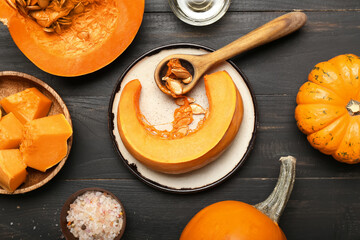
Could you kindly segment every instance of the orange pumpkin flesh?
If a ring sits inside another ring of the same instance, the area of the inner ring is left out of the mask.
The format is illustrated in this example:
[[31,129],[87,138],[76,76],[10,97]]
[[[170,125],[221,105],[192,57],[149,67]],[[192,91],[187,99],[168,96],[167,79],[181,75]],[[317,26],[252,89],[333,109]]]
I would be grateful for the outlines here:
[[9,96],[5,98],[3,98],[0,102],[4,110],[8,113],[12,112],[21,122],[23,124],[35,119],[47,116],[48,113],[53,102],[35,88],[30,88],[25,90]]
[[20,150],[24,162],[27,166],[38,170],[44,172],[61,161],[66,156],[68,148],[67,147],[67,140],[73,133],[70,125],[62,113],[50,116],[33,120],[24,126],[24,134],[23,139],[20,145]]
[[[21,51],[37,66],[44,71],[55,75],[64,76],[78,76],[93,72],[107,65],[116,59],[130,44],[134,38],[141,24],[144,10],[144,0],[134,0],[130,1],[122,0],[97,0],[92,6],[92,10],[74,20],[71,27],[63,31],[61,35],[54,33],[47,33],[34,21],[29,18],[23,16],[7,5],[6,0],[0,1],[0,19],[7,24],[10,33],[14,41]],[[82,31],[89,32],[89,39],[81,39],[78,34]]]
[[23,162],[20,153],[18,149],[9,149],[5,150],[0,150],[0,186],[8,191],[12,192],[25,181],[27,173],[26,170],[26,166]]
[[139,107],[139,100],[141,88],[141,83],[137,80],[133,80],[126,85],[121,95],[118,110],[118,127],[121,138],[126,148],[135,158],[154,170],[166,173],[177,174],[195,170],[207,164],[216,159],[234,139],[242,121],[243,111],[242,99],[236,87],[231,78],[224,70],[207,76],[205,76],[205,87],[209,102],[209,115],[201,128],[197,131],[182,138],[168,140],[152,135],[149,131],[144,128],[144,125],[140,119],[141,113]]
[[309,75],[309,81],[302,85],[297,96],[297,106],[295,112],[295,116],[299,129],[303,132],[308,135],[307,139],[313,147],[326,154],[331,155],[337,160],[343,162],[351,164],[360,162],[360,78],[360,58],[352,54],[347,54],[338,56],[326,62],[322,62],[316,65]]
[[264,214],[251,205],[242,202],[234,201],[222,201],[211,205],[205,208],[195,215],[187,225],[181,235],[180,240],[222,240],[226,239],[247,240],[286,240],[286,238],[279,226]]
[[0,149],[11,149],[18,148],[21,142],[23,134],[23,126],[22,124],[16,117],[13,113],[9,113],[0,120]]

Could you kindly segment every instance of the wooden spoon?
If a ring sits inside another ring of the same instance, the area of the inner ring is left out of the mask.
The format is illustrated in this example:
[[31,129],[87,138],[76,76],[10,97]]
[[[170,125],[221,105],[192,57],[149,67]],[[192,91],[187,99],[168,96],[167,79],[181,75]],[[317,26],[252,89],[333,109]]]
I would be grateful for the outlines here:
[[167,64],[169,60],[175,58],[180,59],[182,65],[193,75],[193,80],[188,84],[182,84],[182,95],[188,92],[192,89],[202,76],[210,67],[246,51],[280,38],[289,34],[299,29],[305,24],[307,17],[303,12],[292,12],[281,16],[271,21],[247,34],[218,50],[208,54],[202,55],[175,54],[167,57],[160,61],[155,70],[155,74],[154,75],[156,83],[160,89],[160,90],[169,95],[176,96],[165,85],[161,77],[164,77],[167,70]]

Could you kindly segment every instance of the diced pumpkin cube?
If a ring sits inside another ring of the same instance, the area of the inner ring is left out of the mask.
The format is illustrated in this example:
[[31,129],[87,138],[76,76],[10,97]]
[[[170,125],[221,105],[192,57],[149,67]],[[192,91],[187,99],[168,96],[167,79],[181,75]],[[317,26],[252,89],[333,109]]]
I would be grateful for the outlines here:
[[8,113],[13,112],[16,117],[24,124],[34,119],[41,118],[47,116],[51,106],[52,101],[35,88],[30,88],[20,92],[16,93],[1,100],[0,102],[4,110]]
[[27,173],[26,170],[26,165],[22,162],[20,151],[17,149],[8,149],[6,150],[0,150],[0,185],[6,190],[12,192],[14,191],[25,181]]
[[22,139],[23,132],[23,126],[19,120],[17,119],[13,113],[9,113],[0,120],[0,149],[9,149],[18,148]]
[[72,128],[65,118],[63,114],[59,114],[34,120],[24,126],[24,133],[23,140],[20,146],[20,150],[22,154],[23,160],[27,166],[44,172],[58,163],[67,155],[67,140],[72,134]]

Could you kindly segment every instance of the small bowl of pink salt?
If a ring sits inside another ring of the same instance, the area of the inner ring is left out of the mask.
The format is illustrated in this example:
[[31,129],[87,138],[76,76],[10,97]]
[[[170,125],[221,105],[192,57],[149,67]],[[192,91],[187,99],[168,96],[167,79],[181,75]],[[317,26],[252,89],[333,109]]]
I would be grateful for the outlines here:
[[81,190],[80,190],[70,196],[64,205],[61,212],[60,221],[62,232],[67,240],[91,240],[95,239],[110,240],[120,240],[125,230],[126,222],[126,217],[124,207],[118,198],[113,194],[105,189],[97,188],[86,188]]

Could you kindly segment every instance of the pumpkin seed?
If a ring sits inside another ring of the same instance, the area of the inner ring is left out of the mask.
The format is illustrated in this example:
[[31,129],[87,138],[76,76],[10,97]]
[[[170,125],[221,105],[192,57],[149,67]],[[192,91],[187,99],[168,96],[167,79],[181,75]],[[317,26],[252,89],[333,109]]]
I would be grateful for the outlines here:
[[74,12],[72,13],[78,14],[84,12],[85,8],[83,4],[81,3],[83,2],[79,2],[74,8],[72,11]]
[[167,78],[166,83],[167,88],[173,93],[176,95],[181,95],[183,92],[182,84],[178,81],[170,78]]
[[33,6],[34,5],[38,3],[38,0],[31,0],[29,5]]
[[20,6],[25,7],[26,7],[27,4],[26,4],[25,0],[16,0],[16,1]]
[[182,79],[186,79],[190,77],[191,77],[191,75],[186,69],[178,68],[172,68],[171,71],[176,77]]
[[194,115],[205,114],[206,112],[207,111],[198,104],[194,103],[193,103],[191,105],[190,103],[191,110],[192,108],[192,112]]
[[187,99],[188,103],[192,103],[195,102],[195,99],[190,97],[180,97],[182,98],[177,98],[175,101],[175,103],[179,106],[183,106],[185,103],[185,99]]
[[38,0],[38,5],[43,9],[44,9],[49,5],[50,1],[51,0]]
[[181,127],[176,131],[176,134],[179,134],[184,136],[188,134],[189,130],[189,127],[190,126],[186,125]]
[[61,7],[65,4],[66,0],[60,0],[60,7]]
[[22,6],[19,5],[18,8],[21,14],[22,13],[24,15],[28,15],[28,11]]
[[189,77],[185,79],[182,79],[182,82],[186,84],[190,83],[192,80],[192,76]]
[[9,6],[15,9],[17,9],[17,8],[15,0],[6,0],[8,4],[9,5],[11,5]]
[[28,10],[33,11],[41,10],[41,7],[36,5],[29,5],[25,8]]
[[54,29],[52,28],[43,28],[44,31],[48,33],[53,33],[54,31]]
[[56,21],[55,26],[54,28],[56,33],[60,35],[62,31],[59,23],[57,22]]
[[189,117],[185,117],[181,119],[176,122],[176,124],[174,124],[173,128],[177,129],[183,126],[188,125],[192,122],[192,119]]
[[72,23],[71,19],[69,19],[59,18],[57,21],[59,24],[67,26],[72,24]]

